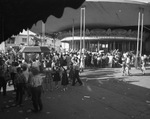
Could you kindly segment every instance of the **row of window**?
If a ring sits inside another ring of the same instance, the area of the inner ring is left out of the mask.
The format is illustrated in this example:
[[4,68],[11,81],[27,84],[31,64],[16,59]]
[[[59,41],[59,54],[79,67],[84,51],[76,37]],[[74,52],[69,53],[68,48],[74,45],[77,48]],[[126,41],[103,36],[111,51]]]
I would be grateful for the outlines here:
[[[11,38],[7,40],[6,43],[9,44],[14,44],[15,42],[15,38]],[[25,43],[27,43],[27,38],[22,38],[22,42]],[[46,43],[47,41],[45,38],[44,42]]]

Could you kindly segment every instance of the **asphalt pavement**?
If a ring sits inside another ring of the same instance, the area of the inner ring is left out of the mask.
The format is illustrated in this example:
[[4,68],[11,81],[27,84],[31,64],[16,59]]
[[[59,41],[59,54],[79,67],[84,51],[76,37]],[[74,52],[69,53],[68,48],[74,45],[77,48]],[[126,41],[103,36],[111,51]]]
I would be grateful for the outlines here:
[[83,86],[79,86],[78,82],[75,86],[68,85],[68,89],[66,91],[62,91],[63,87],[59,84],[61,86],[57,89],[53,89],[53,91],[45,91],[42,95],[42,99],[44,107],[42,111],[38,113],[34,113],[30,110],[32,107],[32,103],[30,99],[26,100],[24,95],[23,107],[15,106],[15,92],[11,90],[13,88],[8,86],[7,96],[3,97],[0,93],[0,119],[11,119],[9,118],[16,119],[150,119],[150,69],[148,66],[144,76],[141,71],[131,67],[131,76],[122,76],[121,72],[121,68],[103,68],[95,69],[97,68],[87,69],[81,73],[80,77],[83,82]]

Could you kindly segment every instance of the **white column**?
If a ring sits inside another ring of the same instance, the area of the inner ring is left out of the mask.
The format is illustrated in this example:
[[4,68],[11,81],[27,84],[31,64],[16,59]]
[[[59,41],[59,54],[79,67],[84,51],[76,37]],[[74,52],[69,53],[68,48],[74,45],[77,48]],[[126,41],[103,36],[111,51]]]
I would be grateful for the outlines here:
[[73,22],[72,31],[72,50],[74,50],[74,20],[73,18]]
[[139,44],[140,30],[140,20],[141,16],[140,18],[141,14],[139,11],[138,18],[138,27],[137,40],[137,48],[135,62],[135,68],[139,67],[138,66],[138,62],[139,50]]
[[83,49],[85,49],[85,8],[83,8]]
[[139,50],[139,43],[140,31],[140,19],[141,13],[139,11],[138,20],[138,27],[137,40],[137,50],[136,55],[138,58]]
[[142,17],[141,26],[141,38],[140,51],[140,57],[142,54],[142,48],[143,36],[143,25],[144,17],[144,13],[142,13]]
[[41,47],[43,44],[44,39],[45,41],[45,24],[42,20],[42,40],[41,38],[42,42],[41,40]]
[[29,29],[27,29],[27,44],[29,47]]
[[100,50],[99,41],[98,39],[98,52]]
[[82,16],[82,9],[84,8],[81,8],[80,13],[80,54],[81,56],[82,46],[82,19],[83,21]]

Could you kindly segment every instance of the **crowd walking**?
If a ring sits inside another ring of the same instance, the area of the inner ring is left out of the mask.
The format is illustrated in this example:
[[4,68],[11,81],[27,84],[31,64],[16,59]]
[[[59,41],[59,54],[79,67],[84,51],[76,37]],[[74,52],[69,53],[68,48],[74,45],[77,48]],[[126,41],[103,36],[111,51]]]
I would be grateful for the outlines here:
[[41,97],[43,92],[49,92],[60,89],[63,91],[67,91],[68,89],[68,85],[70,85],[74,87],[78,84],[80,86],[84,85],[82,81],[79,74],[83,72],[85,68],[109,68],[118,67],[122,69],[122,76],[128,75],[129,76],[131,75],[130,71],[131,67],[135,66],[135,63],[137,63],[137,67],[136,68],[142,71],[143,75],[145,74],[146,66],[147,62],[149,62],[149,56],[143,55],[138,57],[138,58],[132,53],[131,52],[121,53],[116,50],[115,51],[107,53],[93,53],[89,52],[83,53],[74,52],[60,53],[55,52],[55,53],[48,54],[42,57],[36,57],[32,59],[28,60],[23,58],[18,55],[19,56],[14,56],[13,60],[11,59],[9,54],[0,54],[0,93],[1,91],[1,87],[3,92],[3,97],[7,95],[6,89],[7,85],[13,85],[14,90],[16,94],[16,106],[22,106],[23,104],[23,100],[26,99],[32,101],[33,107],[32,111],[37,112],[42,111],[43,107],[42,101]]

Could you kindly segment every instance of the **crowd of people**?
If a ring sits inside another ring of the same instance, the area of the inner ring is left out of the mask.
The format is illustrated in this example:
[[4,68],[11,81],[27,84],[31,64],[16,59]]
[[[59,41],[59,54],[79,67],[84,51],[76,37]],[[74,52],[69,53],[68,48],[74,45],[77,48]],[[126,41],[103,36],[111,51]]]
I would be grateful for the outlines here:
[[[78,82],[80,86],[84,85],[80,78],[80,73],[84,71],[85,68],[105,68],[122,67],[122,75],[130,75],[130,72],[131,66],[134,66],[142,71],[143,75],[145,72],[145,65],[150,61],[150,57],[145,55],[139,56],[140,57],[135,57],[134,53],[130,52],[122,53],[118,52],[118,50],[114,50],[114,51],[108,53],[100,52],[96,52],[94,53],[90,52],[86,52],[82,53],[76,52],[58,53],[56,52],[47,54],[42,56],[38,55],[36,57],[28,59],[24,58],[20,55],[8,54],[1,53],[0,56],[0,91],[1,93],[1,88],[3,88],[3,94],[5,97],[6,93],[6,89],[7,85],[13,85],[14,90],[16,93],[16,105],[17,105],[21,106],[22,104],[24,94],[26,94],[27,98],[31,98],[33,103],[34,110],[32,111],[36,112],[40,111],[44,108],[43,107],[41,99],[41,95],[43,91],[52,91],[56,89],[60,88],[59,82],[61,82],[62,90],[63,91],[65,91],[69,88],[67,87],[70,83],[70,85],[75,86],[77,82]],[[54,82],[54,85],[51,84]]]

